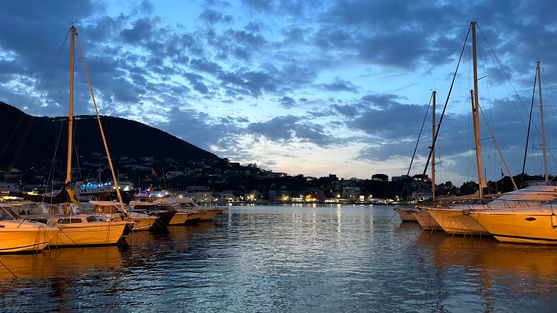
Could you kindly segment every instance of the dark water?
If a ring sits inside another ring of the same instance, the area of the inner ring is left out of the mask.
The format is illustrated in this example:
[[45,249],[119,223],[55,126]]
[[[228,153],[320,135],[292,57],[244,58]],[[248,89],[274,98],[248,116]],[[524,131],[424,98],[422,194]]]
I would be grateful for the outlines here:
[[186,312],[555,312],[557,303],[557,247],[498,244],[495,240],[453,237],[438,233],[423,232],[417,224],[402,224],[389,206],[329,206],[319,207],[299,206],[259,207],[234,207],[211,223],[194,226],[173,227],[167,235],[154,236],[146,232],[133,234],[128,238],[129,248],[109,247],[52,250],[36,255],[3,255],[0,259],[18,278],[14,278],[4,267],[0,267],[0,305],[3,312],[37,311]]

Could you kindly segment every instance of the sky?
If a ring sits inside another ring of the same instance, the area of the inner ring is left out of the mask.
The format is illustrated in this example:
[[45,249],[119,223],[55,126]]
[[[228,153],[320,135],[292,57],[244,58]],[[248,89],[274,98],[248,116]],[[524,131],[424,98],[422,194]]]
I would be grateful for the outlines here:
[[[334,174],[343,178],[369,178],[377,172],[393,176],[406,174],[420,130],[424,126],[411,174],[423,172],[431,139],[430,99],[433,90],[437,91],[437,118],[446,101],[448,92],[471,21],[478,21],[478,67],[484,173],[492,180],[498,180],[504,167],[495,148],[494,137],[514,175],[521,172],[534,82],[535,60],[541,60],[544,115],[550,174],[555,174],[554,135],[557,130],[555,103],[557,35],[557,2],[537,1],[535,6],[529,1],[370,1],[266,1],[262,0],[224,1],[135,0],[109,1],[84,0],[70,1],[2,1],[0,24],[0,100],[13,105],[32,115],[57,116],[66,115],[68,94],[68,29],[75,23],[101,114],[131,119],[156,127],[223,158],[277,172],[318,177]],[[438,181],[450,180],[457,183],[476,179],[470,98],[473,83],[470,40],[468,36],[462,60],[439,135],[436,160]],[[530,143],[527,153],[527,173],[542,174],[543,169],[538,98],[536,94]],[[76,113],[93,114],[83,71],[76,73]]]

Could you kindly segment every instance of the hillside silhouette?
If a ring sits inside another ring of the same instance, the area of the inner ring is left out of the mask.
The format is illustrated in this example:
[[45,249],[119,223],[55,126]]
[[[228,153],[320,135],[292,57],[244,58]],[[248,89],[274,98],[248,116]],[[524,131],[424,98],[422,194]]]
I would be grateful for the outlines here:
[[[45,166],[52,163],[53,157],[58,161],[65,160],[66,156],[67,128],[67,117],[38,117],[29,115],[10,105],[0,101],[0,166],[27,168]],[[169,158],[185,161],[195,161],[211,159],[220,160],[217,156],[165,132],[138,122],[116,117],[102,116],[101,119],[105,132],[111,155],[115,159],[121,157],[139,158],[144,157],[152,157],[156,159],[164,159]],[[95,116],[75,116],[75,144],[74,153],[82,159],[87,159],[94,155],[106,155]]]

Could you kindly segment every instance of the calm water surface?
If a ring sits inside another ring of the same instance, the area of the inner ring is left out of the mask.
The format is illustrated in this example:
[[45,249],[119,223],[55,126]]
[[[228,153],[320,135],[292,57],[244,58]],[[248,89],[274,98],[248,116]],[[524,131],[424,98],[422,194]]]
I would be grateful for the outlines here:
[[[440,233],[423,232],[417,224],[402,224],[390,206],[258,206],[254,207],[232,207],[212,223],[195,226],[175,226],[168,234],[155,236],[147,232],[133,233],[128,238],[129,247],[72,248],[48,251],[35,255],[0,255],[0,303],[3,312],[52,311],[159,312],[163,311],[218,312],[555,312],[557,303],[557,248],[551,247],[500,244],[491,239],[450,237]],[[6,267],[18,277],[14,278]]]

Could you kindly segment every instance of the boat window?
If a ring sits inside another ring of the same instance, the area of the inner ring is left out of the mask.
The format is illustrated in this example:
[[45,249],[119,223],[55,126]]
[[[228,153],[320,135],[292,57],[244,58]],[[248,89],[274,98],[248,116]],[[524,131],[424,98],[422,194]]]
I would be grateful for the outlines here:
[[87,219],[88,222],[103,222],[107,220],[102,216],[88,216]]
[[71,218],[65,218],[63,219],[58,223],[63,224],[80,223],[82,222],[81,219]]
[[98,221],[96,216],[88,216],[87,219],[88,222],[96,222]]
[[6,208],[1,208],[0,211],[0,220],[13,220],[16,219],[12,216],[14,216],[12,212],[10,212],[10,210]]

